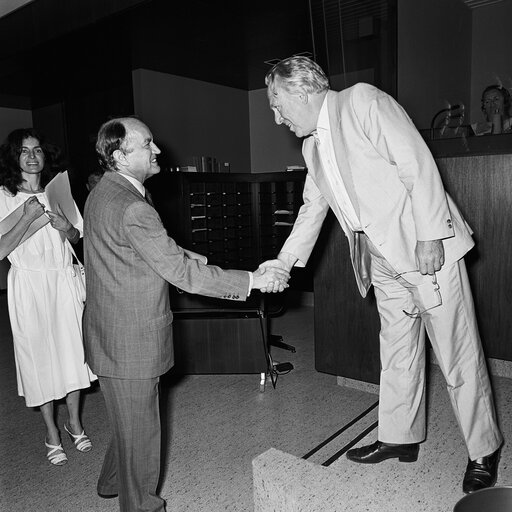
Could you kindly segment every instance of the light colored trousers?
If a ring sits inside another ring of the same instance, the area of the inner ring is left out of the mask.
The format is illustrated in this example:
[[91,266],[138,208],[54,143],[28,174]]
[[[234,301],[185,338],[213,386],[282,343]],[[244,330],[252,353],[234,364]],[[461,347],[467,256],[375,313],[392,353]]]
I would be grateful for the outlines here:
[[[426,438],[425,387],[425,328],[446,382],[453,409],[466,444],[470,460],[486,456],[498,449],[503,439],[498,427],[490,382],[477,326],[472,296],[465,266],[463,259],[447,267],[443,266],[436,276],[438,291],[430,276],[421,276],[417,270],[398,275],[366,236],[371,257],[371,275],[381,322],[380,341],[381,366],[378,439],[383,442],[400,444],[421,442]],[[412,318],[404,313],[422,313],[420,318]]]
[[105,456],[97,487],[99,494],[119,494],[120,512],[164,512],[166,503],[156,492],[160,474],[161,440],[161,429],[159,409],[159,378],[135,380],[98,377],[105,400],[108,414],[112,429],[112,437]]

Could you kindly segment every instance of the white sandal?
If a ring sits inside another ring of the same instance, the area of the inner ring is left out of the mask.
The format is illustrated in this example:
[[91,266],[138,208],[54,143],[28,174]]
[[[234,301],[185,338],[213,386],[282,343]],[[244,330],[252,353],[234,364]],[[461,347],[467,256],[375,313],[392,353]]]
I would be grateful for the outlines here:
[[52,445],[46,442],[45,438],[45,445],[49,451],[47,453],[47,458],[51,464],[60,466],[66,464],[68,460],[66,454],[63,449],[62,444],[56,445]]
[[82,433],[77,435],[73,434],[67,427],[64,423],[64,428],[71,438],[77,450],[83,453],[88,452],[92,449],[92,443],[86,434],[84,430],[82,430]]

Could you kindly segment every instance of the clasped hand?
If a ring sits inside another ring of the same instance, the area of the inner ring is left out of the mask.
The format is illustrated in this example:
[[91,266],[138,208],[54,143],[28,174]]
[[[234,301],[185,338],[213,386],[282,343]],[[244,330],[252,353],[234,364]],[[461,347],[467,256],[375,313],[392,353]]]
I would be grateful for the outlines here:
[[[278,259],[266,261],[259,266],[257,270],[253,274],[255,282],[254,287],[259,289],[262,293],[275,293],[284,291],[284,289],[288,288],[288,281],[290,277],[290,274],[283,262]],[[258,283],[256,285],[256,279],[258,279]]]

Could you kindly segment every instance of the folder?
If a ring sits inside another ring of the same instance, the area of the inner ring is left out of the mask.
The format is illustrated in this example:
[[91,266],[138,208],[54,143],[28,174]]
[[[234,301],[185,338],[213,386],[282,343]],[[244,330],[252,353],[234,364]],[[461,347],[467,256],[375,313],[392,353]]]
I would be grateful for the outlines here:
[[[75,203],[72,197],[68,174],[69,172],[65,171],[58,174],[46,185],[45,190],[51,211],[58,212],[57,207],[58,206],[70,222],[75,225],[78,221]],[[25,203],[22,203],[0,221],[0,235],[3,235],[11,230],[19,221],[23,215]],[[20,244],[22,243],[50,221],[49,217],[45,214],[33,221],[21,239]]]
[[70,182],[69,181],[68,172],[65,171],[58,174],[46,185],[45,190],[49,203],[51,212],[59,213],[57,207],[58,205],[71,224],[75,225],[78,221],[75,203],[71,194]]

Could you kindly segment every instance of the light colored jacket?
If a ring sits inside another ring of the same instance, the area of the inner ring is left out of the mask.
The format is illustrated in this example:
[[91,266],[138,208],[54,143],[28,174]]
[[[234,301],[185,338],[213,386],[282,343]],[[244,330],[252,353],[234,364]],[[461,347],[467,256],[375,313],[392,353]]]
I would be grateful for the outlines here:
[[[390,96],[371,85],[360,83],[341,92],[328,91],[326,98],[337,166],[363,230],[393,268],[399,273],[417,269],[415,250],[417,241],[424,241],[442,239],[445,251],[445,266],[457,261],[474,245],[470,229],[452,200],[445,191],[435,162],[423,139],[402,107]],[[304,202],[291,233],[281,250],[298,258],[297,266],[305,266],[318,236],[328,208],[332,209],[348,239],[351,257],[359,290],[364,297],[370,287],[369,256],[361,250],[360,236],[347,226],[337,200],[324,173],[314,138],[310,136],[303,141],[303,154],[308,170],[304,191]]]

